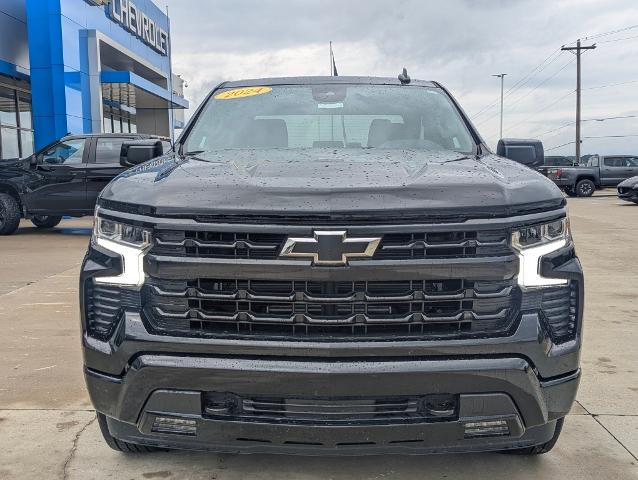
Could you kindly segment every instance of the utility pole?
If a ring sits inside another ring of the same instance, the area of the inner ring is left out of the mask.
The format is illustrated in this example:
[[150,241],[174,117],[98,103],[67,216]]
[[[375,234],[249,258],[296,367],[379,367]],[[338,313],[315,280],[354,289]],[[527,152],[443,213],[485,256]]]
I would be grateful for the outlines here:
[[567,47],[563,46],[560,50],[567,51],[571,51],[575,52],[577,63],[577,75],[576,98],[576,117],[575,160],[576,165],[580,163],[581,141],[581,65],[581,50],[592,50],[596,48],[595,44],[587,46],[581,46],[581,39],[578,39],[575,47]]
[[508,74],[504,73],[499,73],[501,74],[495,74],[491,76],[500,78],[501,82],[501,87],[500,108],[500,133],[499,138],[503,138],[503,121],[504,99],[504,77]]

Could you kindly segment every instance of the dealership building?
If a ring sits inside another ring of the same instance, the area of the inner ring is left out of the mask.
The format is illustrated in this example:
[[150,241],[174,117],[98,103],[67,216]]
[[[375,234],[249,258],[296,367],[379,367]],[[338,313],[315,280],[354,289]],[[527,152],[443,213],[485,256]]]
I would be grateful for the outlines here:
[[68,133],[135,132],[170,136],[174,129],[183,127],[183,111],[189,106],[183,95],[184,81],[172,73],[170,59],[170,24],[168,16],[150,0],[1,0],[0,5],[0,159],[24,157]]

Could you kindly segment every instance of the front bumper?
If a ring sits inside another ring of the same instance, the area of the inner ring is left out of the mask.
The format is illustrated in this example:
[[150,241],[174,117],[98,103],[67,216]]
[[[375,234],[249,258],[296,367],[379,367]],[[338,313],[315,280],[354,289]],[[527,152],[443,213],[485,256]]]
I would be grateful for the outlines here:
[[631,202],[638,203],[638,188],[634,187],[633,188],[627,187],[623,187],[619,185],[618,188],[618,198],[626,201]]
[[[119,439],[135,443],[189,449],[211,449],[215,451],[348,454],[388,452],[405,453],[488,450],[530,446],[548,441],[552,436],[556,420],[566,415],[575,397],[580,371],[549,380],[540,380],[528,362],[520,358],[499,358],[436,360],[315,361],[311,360],[269,360],[250,358],[190,357],[148,354],[137,357],[126,374],[119,376],[106,375],[87,368],[85,376],[91,398],[97,410],[107,415],[111,433]],[[445,392],[459,397],[457,416],[444,421],[390,422],[350,422],[346,424],[307,423],[282,419],[276,422],[259,420],[249,421],[211,416],[205,412],[205,392],[230,392],[239,396],[282,396],[298,398],[360,398],[403,395],[410,396]],[[508,435],[466,439],[465,423],[502,420],[507,423]],[[196,432],[189,435],[153,432],[153,424],[158,416],[195,421]]]

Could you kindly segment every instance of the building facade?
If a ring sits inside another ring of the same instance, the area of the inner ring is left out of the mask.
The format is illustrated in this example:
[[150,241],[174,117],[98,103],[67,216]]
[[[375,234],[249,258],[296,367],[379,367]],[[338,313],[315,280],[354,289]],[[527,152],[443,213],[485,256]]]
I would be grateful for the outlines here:
[[1,0],[0,5],[0,159],[25,157],[68,133],[137,132],[170,136],[174,129],[183,127],[183,110],[189,107],[183,96],[183,80],[172,74],[170,60],[170,19],[150,0]]

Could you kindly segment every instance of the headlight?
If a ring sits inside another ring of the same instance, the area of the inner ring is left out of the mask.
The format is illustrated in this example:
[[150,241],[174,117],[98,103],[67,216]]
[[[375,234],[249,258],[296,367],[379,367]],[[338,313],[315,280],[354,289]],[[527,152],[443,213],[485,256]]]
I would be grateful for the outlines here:
[[151,244],[151,231],[143,227],[124,223],[99,216],[97,209],[96,212],[92,242],[121,256],[123,265],[123,272],[116,276],[97,277],[93,278],[96,283],[136,287],[143,285],[145,278],[143,267],[143,259],[144,255]]
[[519,228],[512,233],[512,246],[517,252],[519,258],[520,268],[518,278],[519,285],[526,287],[538,287],[568,284],[566,279],[545,278],[540,275],[540,261],[543,256],[566,246],[570,238],[569,222],[566,217],[552,222]]

